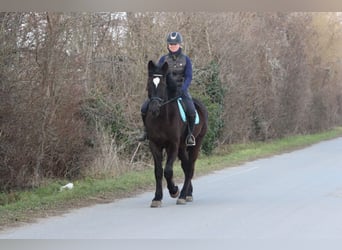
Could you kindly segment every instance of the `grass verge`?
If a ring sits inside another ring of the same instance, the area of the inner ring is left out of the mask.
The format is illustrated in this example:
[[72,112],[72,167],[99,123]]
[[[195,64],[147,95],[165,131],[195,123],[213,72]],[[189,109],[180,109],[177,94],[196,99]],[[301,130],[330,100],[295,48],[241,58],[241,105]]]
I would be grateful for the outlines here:
[[[23,222],[29,222],[36,218],[40,218],[62,213],[72,208],[76,208],[98,203],[110,202],[116,199],[130,196],[154,188],[154,176],[152,167],[138,171],[132,171],[121,175],[115,178],[110,178],[94,179],[88,178],[74,182],[74,189],[68,190],[60,191],[60,186],[67,184],[66,180],[57,180],[48,181],[46,186],[23,192],[0,193],[0,229],[16,225]],[[213,171],[240,164],[249,161],[302,148],[318,142],[335,138],[342,136],[342,127],[338,127],[331,130],[319,134],[294,136],[272,141],[232,145],[221,147],[210,157],[203,156],[196,162],[196,176],[207,174]],[[180,181],[183,175],[178,161],[175,165],[175,177]],[[150,201],[146,201],[147,207]]]

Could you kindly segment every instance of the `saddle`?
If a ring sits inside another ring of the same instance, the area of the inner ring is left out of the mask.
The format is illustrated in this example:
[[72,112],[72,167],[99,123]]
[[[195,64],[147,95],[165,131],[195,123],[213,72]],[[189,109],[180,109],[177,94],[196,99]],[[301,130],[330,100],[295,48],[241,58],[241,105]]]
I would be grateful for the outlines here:
[[[187,121],[186,114],[184,106],[184,104],[181,97],[180,96],[177,100],[178,107],[179,111],[179,113],[183,122],[186,122]],[[199,116],[197,110],[194,111],[196,111],[195,124],[199,124]]]

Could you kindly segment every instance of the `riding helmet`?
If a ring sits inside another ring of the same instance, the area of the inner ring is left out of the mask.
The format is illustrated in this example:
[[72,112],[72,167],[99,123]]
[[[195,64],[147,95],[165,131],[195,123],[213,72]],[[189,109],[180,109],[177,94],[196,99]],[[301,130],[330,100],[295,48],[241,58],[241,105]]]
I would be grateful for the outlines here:
[[183,41],[182,35],[178,32],[170,32],[167,37],[167,43],[170,44],[181,44]]

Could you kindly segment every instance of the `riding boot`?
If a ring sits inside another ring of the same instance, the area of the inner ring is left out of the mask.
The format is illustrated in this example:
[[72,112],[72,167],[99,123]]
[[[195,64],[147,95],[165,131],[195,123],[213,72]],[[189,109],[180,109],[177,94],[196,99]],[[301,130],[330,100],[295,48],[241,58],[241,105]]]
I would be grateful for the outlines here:
[[194,146],[196,145],[195,138],[193,135],[193,132],[195,124],[195,116],[188,116],[188,134],[186,140],[186,145],[189,146]]
[[137,140],[140,141],[145,141],[147,138],[147,132],[145,124],[145,121],[146,113],[141,113],[142,118],[144,127],[143,130],[142,134],[139,136],[138,136]]

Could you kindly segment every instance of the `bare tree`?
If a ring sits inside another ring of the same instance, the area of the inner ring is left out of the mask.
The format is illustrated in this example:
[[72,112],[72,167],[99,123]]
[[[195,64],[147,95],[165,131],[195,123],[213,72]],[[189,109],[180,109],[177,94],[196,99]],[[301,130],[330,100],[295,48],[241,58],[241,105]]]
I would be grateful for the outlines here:
[[[131,164],[135,161],[148,161],[144,147],[137,152],[134,134],[141,125],[140,106],[146,97],[146,65],[149,60],[156,60],[167,51],[165,39],[169,31],[180,31],[184,38],[183,50],[193,60],[194,80],[190,90],[203,95],[217,108],[214,115],[220,126],[219,143],[230,143],[272,139],[298,133],[309,133],[326,129],[342,123],[341,47],[342,33],[339,13],[281,13],[229,12],[223,13],[185,12],[105,13],[32,13],[0,13],[0,169],[2,173],[0,180],[1,189],[38,185],[46,177],[75,177],[88,172],[84,170],[97,163],[95,170],[100,172],[101,164]],[[219,92],[205,93],[208,86],[203,81],[220,85]],[[103,159],[105,152],[110,152],[107,159]],[[108,165],[103,168],[107,170],[113,167]],[[212,98],[216,94],[221,98]]]

